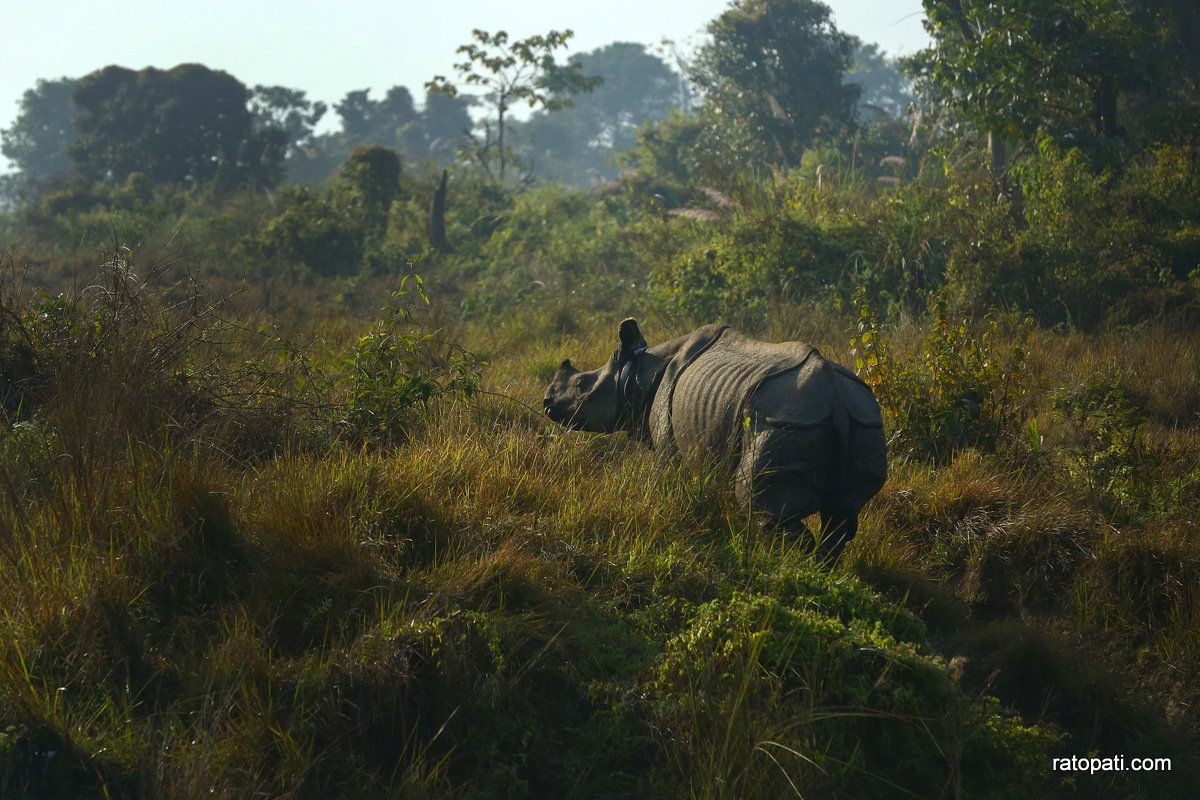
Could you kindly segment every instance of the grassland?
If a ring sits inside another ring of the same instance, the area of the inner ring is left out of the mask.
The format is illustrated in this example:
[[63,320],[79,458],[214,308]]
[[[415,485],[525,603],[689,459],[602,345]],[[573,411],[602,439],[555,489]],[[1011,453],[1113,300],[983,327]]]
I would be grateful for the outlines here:
[[[0,432],[0,795],[7,797],[1179,797],[1200,780],[1196,671],[1200,664],[1200,336],[1180,285],[1163,308],[1081,330],[1068,321],[983,309],[977,269],[996,253],[969,260],[949,234],[969,223],[930,216],[930,196],[814,195],[786,185],[749,199],[731,218],[707,225],[607,197],[548,190],[458,205],[448,222],[456,254],[411,259],[418,196],[396,199],[376,252],[351,274],[324,275],[264,257],[258,233],[283,216],[258,200],[137,211],[138,251],[78,245],[77,233],[104,216],[15,220],[2,313],[5,422]],[[881,396],[892,441],[891,474],[840,565],[828,571],[737,503],[719,471],[686,471],[622,436],[592,436],[556,429],[536,411],[545,382],[561,358],[596,364],[610,352],[620,316],[635,311],[654,341],[683,332],[712,308],[771,338],[803,338],[862,373]],[[1169,756],[1171,772],[1080,775],[1052,771],[1055,755]]]

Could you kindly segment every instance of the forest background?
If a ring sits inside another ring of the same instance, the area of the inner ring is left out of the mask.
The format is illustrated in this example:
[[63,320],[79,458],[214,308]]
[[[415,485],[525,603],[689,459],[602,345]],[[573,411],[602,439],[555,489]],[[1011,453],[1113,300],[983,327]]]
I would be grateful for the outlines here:
[[[925,0],[929,47],[899,61],[843,32],[816,0],[739,0],[715,17],[695,50],[617,42],[569,57],[570,30],[521,37],[479,29],[458,49],[456,67],[420,86],[348,93],[330,109],[293,87],[252,86],[202,63],[137,70],[115,66],[31,86],[0,146],[17,169],[1,178],[0,424],[0,792],[6,796],[811,796],[1175,796],[1197,782],[1200,519],[1200,150],[1200,13],[1186,0],[1064,0],[1048,3]],[[718,464],[699,474],[661,461],[624,436],[589,436],[555,429],[535,408],[558,362],[601,363],[628,314],[656,341],[720,320],[769,339],[806,339],[860,374],[881,400],[892,473],[839,566],[825,570],[734,500]],[[1051,769],[1056,755],[1170,757],[1171,771],[1070,774]]]

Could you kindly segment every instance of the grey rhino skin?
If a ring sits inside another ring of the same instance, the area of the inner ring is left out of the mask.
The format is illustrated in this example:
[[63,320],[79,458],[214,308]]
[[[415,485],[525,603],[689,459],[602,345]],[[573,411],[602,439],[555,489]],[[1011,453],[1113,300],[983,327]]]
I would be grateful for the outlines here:
[[564,360],[547,390],[543,406],[550,419],[572,428],[597,432],[626,430],[649,441],[654,449],[706,464],[733,459],[738,498],[767,513],[782,527],[814,540],[801,520],[820,512],[822,532],[816,543],[818,559],[832,564],[856,532],[859,510],[884,485],[887,468],[886,445],[880,412],[871,390],[846,368],[824,359],[814,347],[799,342],[767,343],[754,340],[724,325],[707,325],[683,337],[648,348],[635,319],[628,318],[619,325],[620,344],[608,362],[596,371],[582,372]]

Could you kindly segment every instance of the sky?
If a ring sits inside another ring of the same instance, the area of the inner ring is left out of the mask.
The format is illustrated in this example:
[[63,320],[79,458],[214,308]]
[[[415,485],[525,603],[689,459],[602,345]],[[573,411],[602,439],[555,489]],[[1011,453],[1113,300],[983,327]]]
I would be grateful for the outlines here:
[[[20,97],[40,79],[77,78],[113,63],[135,69],[151,66],[166,69],[181,63],[198,63],[228,72],[247,85],[281,85],[306,91],[309,98],[332,105],[350,91],[368,89],[377,100],[393,85],[407,86],[416,98],[422,97],[424,83],[439,74],[452,78],[456,47],[469,41],[472,29],[506,30],[514,39],[566,28],[575,31],[568,52],[586,52],[619,40],[654,44],[669,37],[686,50],[702,42],[704,26],[729,6],[729,0],[467,0],[339,0],[332,2],[261,0],[193,0],[179,3],[151,0],[0,0],[0,129],[8,128],[17,114]],[[920,0],[827,0],[839,29],[876,43],[893,56],[911,53],[927,45]]]

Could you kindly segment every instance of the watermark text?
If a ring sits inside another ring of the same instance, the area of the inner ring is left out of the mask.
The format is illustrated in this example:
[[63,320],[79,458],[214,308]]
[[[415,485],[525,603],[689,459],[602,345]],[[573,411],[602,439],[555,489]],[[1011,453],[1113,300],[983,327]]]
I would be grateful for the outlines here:
[[1105,757],[1082,756],[1057,757],[1053,759],[1053,767],[1054,771],[1086,772],[1093,774],[1099,772],[1141,771],[1170,771],[1172,767],[1171,759],[1163,757],[1139,757],[1127,758],[1123,754]]

